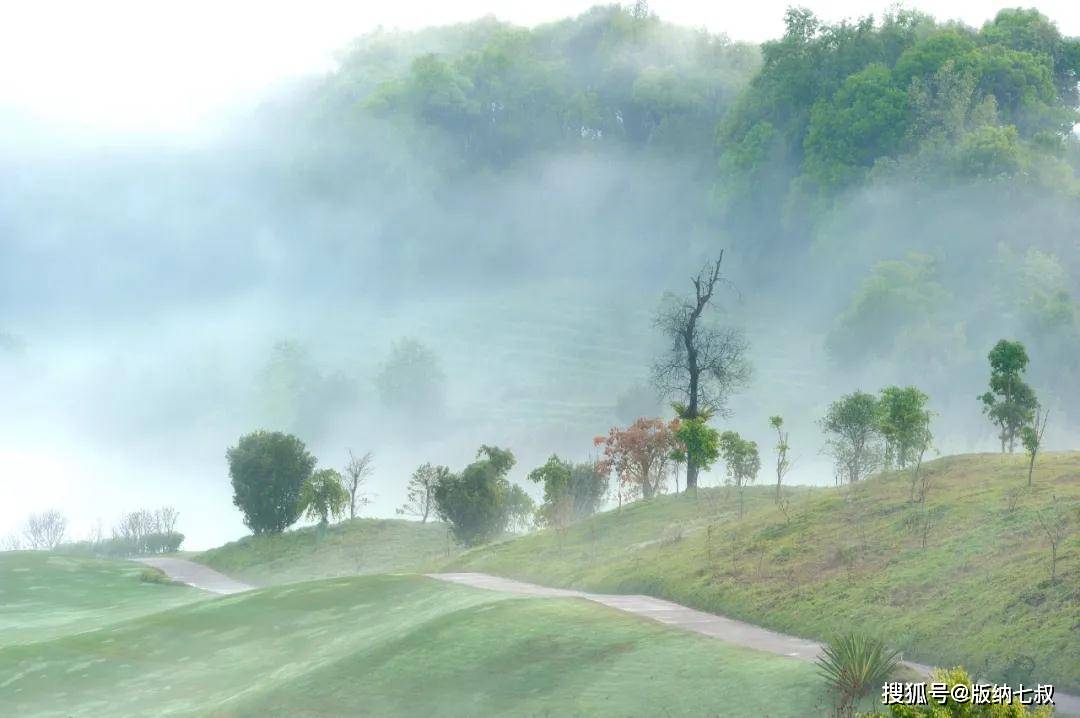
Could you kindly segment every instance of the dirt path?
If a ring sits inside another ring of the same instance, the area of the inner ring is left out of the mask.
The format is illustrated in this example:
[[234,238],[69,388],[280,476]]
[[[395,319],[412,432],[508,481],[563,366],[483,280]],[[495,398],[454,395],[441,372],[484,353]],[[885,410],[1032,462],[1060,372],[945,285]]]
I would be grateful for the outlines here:
[[[574,590],[552,588],[481,573],[437,573],[427,574],[430,578],[524,596],[547,597],[578,597],[631,613],[668,625],[719,639],[732,644],[808,661],[814,661],[822,650],[822,644],[776,632],[751,624],[693,609],[665,600],[643,595],[620,595],[592,593]],[[1058,714],[1080,715],[1080,697],[1055,691],[1054,698]],[[933,667],[904,660],[905,665],[926,677]]]
[[231,594],[250,590],[256,587],[235,580],[210,568],[186,559],[171,557],[150,557],[136,560],[142,563],[159,569],[175,580],[201,589],[220,594]]

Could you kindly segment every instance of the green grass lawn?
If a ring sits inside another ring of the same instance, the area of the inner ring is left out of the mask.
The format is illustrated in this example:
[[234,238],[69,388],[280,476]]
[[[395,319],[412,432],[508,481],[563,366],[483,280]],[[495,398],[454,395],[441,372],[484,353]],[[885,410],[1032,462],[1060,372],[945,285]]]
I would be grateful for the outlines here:
[[[827,488],[793,491],[788,521],[774,505],[771,486],[749,490],[746,516],[738,520],[734,493],[725,489],[703,490],[698,498],[667,496],[604,513],[569,528],[563,535],[549,530],[468,551],[442,564],[445,570],[476,570],[550,585],[619,593],[646,593],[817,640],[854,629],[880,635],[910,659],[944,665],[963,664],[980,677],[1018,682],[1054,682],[1060,690],[1080,691],[1080,533],[1076,512],[1080,506],[1080,453],[1060,453],[1041,456],[1032,490],[1026,490],[1026,460],[1021,456],[977,455],[942,458],[924,467],[932,479],[927,504],[934,518],[923,549],[921,533],[910,523],[919,513],[909,502],[910,488],[905,475],[894,474],[867,481],[855,490]],[[1059,550],[1058,583],[1050,584],[1050,546],[1034,516],[1055,494],[1072,515],[1073,534]]]
[[729,646],[718,641],[669,628],[578,599],[524,599],[413,576],[367,576],[298,583],[199,602],[77,634],[0,649],[0,715],[27,716],[392,716],[821,716],[827,698],[811,664]]
[[277,535],[251,536],[190,557],[232,577],[258,585],[269,585],[323,578],[391,572],[409,572],[458,550],[448,542],[446,526],[442,523],[362,518],[335,524],[321,530],[316,527],[307,527]]
[[183,586],[141,581],[140,576],[147,568],[133,562],[68,556],[38,551],[0,552],[0,646],[40,641],[81,631],[86,631],[206,598],[205,592]]

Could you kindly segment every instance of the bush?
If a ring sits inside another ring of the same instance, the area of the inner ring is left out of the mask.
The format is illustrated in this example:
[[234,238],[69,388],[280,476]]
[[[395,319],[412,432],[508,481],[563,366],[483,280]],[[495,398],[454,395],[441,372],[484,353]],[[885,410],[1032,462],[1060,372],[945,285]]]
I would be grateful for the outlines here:
[[148,567],[141,571],[139,577],[140,581],[147,583],[166,584],[171,584],[174,582],[160,569]]
[[55,550],[61,553],[73,555],[111,557],[109,558],[127,558],[139,556],[164,554],[177,552],[185,539],[183,534],[175,531],[166,533],[152,533],[139,537],[117,537],[96,541],[83,541],[61,544]]
[[961,703],[954,701],[951,697],[951,688],[956,685],[971,686],[974,682],[964,669],[958,667],[950,670],[936,669],[931,676],[931,682],[948,684],[950,693],[943,705],[938,705],[935,700],[929,699],[931,705],[890,705],[887,712],[879,712],[862,714],[861,718],[868,718],[888,716],[892,718],[1008,718],[1051,718],[1053,711],[1052,707],[1045,706],[1029,709],[1019,703],[1019,698],[1015,698],[1012,704],[1000,704],[978,705],[969,702]]

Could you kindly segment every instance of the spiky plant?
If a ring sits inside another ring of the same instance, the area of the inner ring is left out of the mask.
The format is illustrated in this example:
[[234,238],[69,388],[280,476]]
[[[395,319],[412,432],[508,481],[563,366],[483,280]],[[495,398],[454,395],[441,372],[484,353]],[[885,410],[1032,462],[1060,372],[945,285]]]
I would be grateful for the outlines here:
[[837,706],[841,714],[850,713],[855,703],[873,689],[881,687],[896,669],[899,663],[899,652],[888,649],[882,641],[868,636],[853,633],[834,639],[824,649],[824,654],[817,659],[818,670],[837,694]]

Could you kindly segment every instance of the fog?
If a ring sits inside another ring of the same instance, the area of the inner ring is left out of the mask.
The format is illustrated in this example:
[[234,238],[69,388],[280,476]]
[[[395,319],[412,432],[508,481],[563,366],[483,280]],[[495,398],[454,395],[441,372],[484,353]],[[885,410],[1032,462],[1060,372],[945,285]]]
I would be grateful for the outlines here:
[[[757,440],[767,458],[773,443],[768,416],[786,416],[795,460],[790,483],[833,484],[816,421],[839,393],[916,382],[932,396],[938,451],[995,451],[997,439],[974,397],[986,389],[985,354],[997,339],[1023,330],[1021,319],[994,315],[986,273],[998,243],[1033,234],[1061,260],[1063,287],[1080,294],[1079,216],[1074,207],[989,186],[927,198],[917,184],[886,178],[846,195],[829,226],[815,231],[805,252],[762,251],[751,242],[753,222],[717,230],[702,219],[713,211],[699,158],[613,147],[593,152],[545,151],[497,171],[439,173],[453,150],[398,131],[394,117],[364,117],[349,128],[294,122],[290,114],[322,80],[317,77],[274,86],[225,109],[198,133],[77,130],[14,109],[0,114],[0,396],[0,536],[17,531],[28,513],[57,507],[71,519],[69,535],[82,538],[99,521],[107,530],[122,511],[173,504],[190,549],[209,547],[247,534],[232,499],[224,452],[243,434],[259,428],[295,431],[324,466],[342,468],[347,449],[376,455],[366,516],[393,516],[412,468],[428,460],[460,469],[483,443],[511,447],[518,459],[515,482],[554,452],[577,461],[591,455],[593,437],[632,419],[636,408],[665,411],[663,402],[635,396],[663,343],[651,323],[664,292],[686,293],[691,276],[722,247],[731,288],[718,302],[717,319],[746,330],[754,381],[731,400],[732,416],[719,422]],[[963,321],[963,349],[911,345],[851,368],[830,360],[825,346],[830,332],[875,263],[933,250],[946,236],[952,243],[939,260],[940,283],[948,289],[932,329],[946,335]],[[414,337],[436,352],[447,380],[446,410],[429,421],[389,418],[373,383],[394,342]],[[1047,439],[1052,448],[1074,448],[1080,418],[1057,391],[1077,369],[1036,357],[1031,378],[1055,413]],[[266,393],[265,372],[277,342],[297,346],[313,388],[284,407]],[[829,245],[858,234],[855,251],[832,252]],[[722,465],[702,477],[706,485],[722,482]]]

